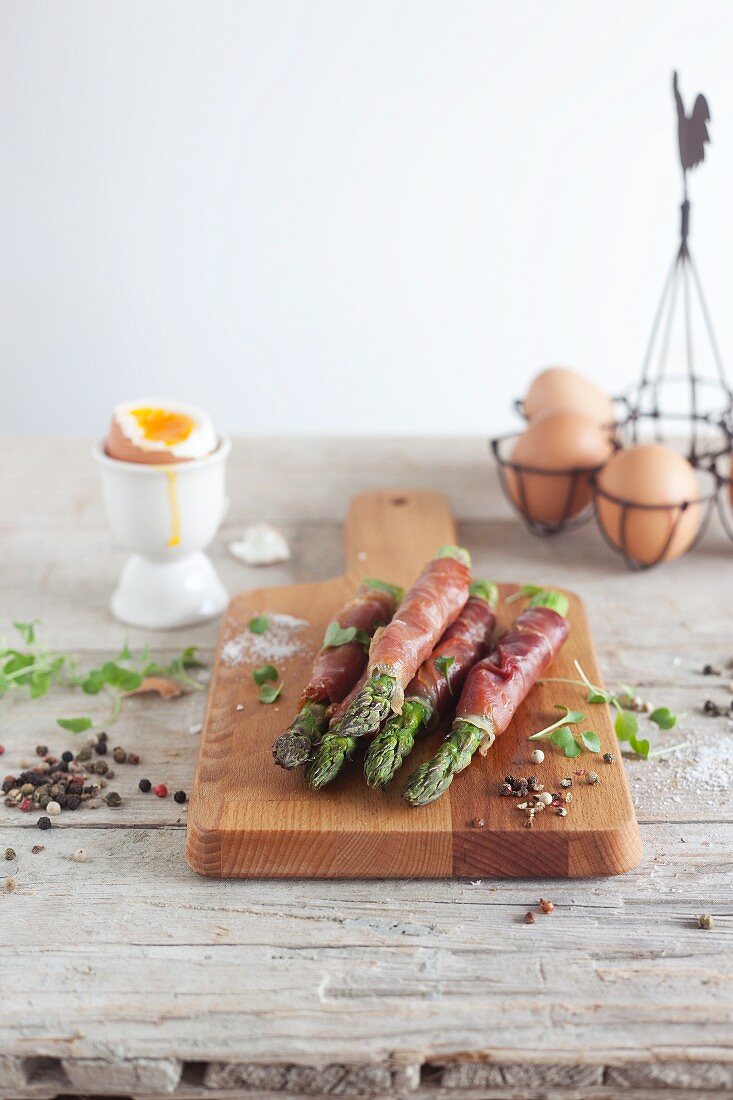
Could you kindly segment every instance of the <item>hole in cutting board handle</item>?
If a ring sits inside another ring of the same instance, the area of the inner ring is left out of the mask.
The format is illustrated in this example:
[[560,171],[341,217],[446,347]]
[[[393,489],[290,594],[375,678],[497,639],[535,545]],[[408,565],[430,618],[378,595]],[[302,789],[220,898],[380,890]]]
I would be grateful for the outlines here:
[[398,507],[406,505],[408,503],[407,498],[403,496],[394,497],[389,501],[392,506]]

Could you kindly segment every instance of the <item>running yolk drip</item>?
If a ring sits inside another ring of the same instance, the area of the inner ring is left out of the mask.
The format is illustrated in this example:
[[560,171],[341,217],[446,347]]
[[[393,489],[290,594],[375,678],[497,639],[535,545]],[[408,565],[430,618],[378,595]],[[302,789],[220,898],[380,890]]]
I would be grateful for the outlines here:
[[180,511],[177,490],[177,483],[176,472],[169,469],[166,473],[171,520],[170,535],[168,542],[168,547],[174,547],[180,545],[181,538],[180,525]]
[[159,408],[139,408],[132,410],[132,414],[137,422],[146,440],[162,443],[167,446],[174,446],[185,441],[189,436],[196,426],[195,421],[184,413],[174,412]]

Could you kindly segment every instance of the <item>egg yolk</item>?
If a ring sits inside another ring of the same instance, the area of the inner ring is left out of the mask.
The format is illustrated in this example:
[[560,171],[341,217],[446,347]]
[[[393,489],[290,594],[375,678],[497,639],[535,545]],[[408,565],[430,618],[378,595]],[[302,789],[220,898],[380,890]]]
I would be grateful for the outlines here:
[[167,446],[173,446],[186,440],[194,429],[196,425],[194,420],[185,414],[158,408],[139,408],[132,410],[132,414],[135,418],[146,440],[162,443]]

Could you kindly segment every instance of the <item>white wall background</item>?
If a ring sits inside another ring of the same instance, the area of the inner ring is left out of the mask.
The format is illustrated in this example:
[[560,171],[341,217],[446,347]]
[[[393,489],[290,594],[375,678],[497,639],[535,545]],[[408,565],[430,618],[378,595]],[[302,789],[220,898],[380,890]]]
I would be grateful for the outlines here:
[[733,272],[733,3],[726,0],[154,0],[0,0],[0,430],[6,433],[100,433],[114,401],[156,392],[200,402],[229,430],[254,433],[490,433],[510,424],[509,403],[539,366],[556,360],[571,363],[614,390],[635,378],[677,229],[679,182],[670,71],[677,66],[686,98],[704,89],[713,112],[710,158],[693,182],[693,240],[723,349],[733,354],[733,320],[729,306]]

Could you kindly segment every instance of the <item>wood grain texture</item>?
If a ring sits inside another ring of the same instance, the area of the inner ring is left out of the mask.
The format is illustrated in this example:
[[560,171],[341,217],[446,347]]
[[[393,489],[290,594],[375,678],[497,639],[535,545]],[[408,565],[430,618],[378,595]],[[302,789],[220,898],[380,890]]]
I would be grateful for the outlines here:
[[[403,770],[386,792],[370,790],[363,781],[361,751],[336,782],[317,793],[307,789],[302,771],[287,773],[273,765],[271,743],[287,722],[328,622],[365,574],[408,586],[439,546],[457,541],[456,529],[446,500],[438,493],[406,491],[361,493],[350,506],[344,530],[346,576],[322,583],[257,590],[239,595],[231,603],[221,634],[189,812],[187,860],[196,872],[214,877],[375,878],[471,876],[572,877],[620,874],[639,862],[641,842],[623,767],[599,764],[600,757],[586,753],[580,761],[570,762],[548,743],[545,763],[534,767],[529,761],[528,735],[557,719],[554,705],[578,694],[554,683],[538,686],[523,704],[511,726],[487,754],[454,780],[447,794],[427,807],[411,810],[400,797],[405,775],[433,752],[443,731],[421,739]],[[250,619],[261,613],[286,613],[306,621],[302,652],[288,662],[282,676],[288,688],[276,707],[258,704],[251,663],[227,664],[221,650],[245,630]],[[557,790],[564,774],[576,778],[569,815],[562,819],[549,810],[536,816],[534,829],[525,828],[525,815],[516,809],[516,800],[498,797],[499,780],[506,774],[538,774],[548,790]],[[578,658],[594,683],[602,682],[582,602],[570,592],[570,638],[547,675],[577,678],[573,662]],[[583,727],[599,734],[602,751],[618,750],[606,705],[589,707]],[[504,630],[519,611],[503,601],[517,586],[502,584],[498,630]],[[601,769],[603,782],[592,788],[577,773],[583,766]]]
[[[729,598],[733,547],[714,521],[696,553],[645,574],[630,575],[589,526],[548,541],[529,537],[504,503],[482,439],[328,440],[235,440],[227,483],[233,507],[210,552],[229,592],[327,579],[344,572],[342,533],[348,502],[362,487],[395,485],[446,492],[478,574],[547,581],[582,593],[607,683],[635,683],[643,696],[680,714],[679,728],[654,735],[656,746],[690,741],[675,758],[624,759],[645,846],[641,864],[623,876],[596,880],[448,879],[420,880],[219,880],[193,875],[183,857],[187,808],[138,792],[140,774],[189,790],[206,696],[201,691],[170,702],[138,698],[128,701],[110,735],[142,756],[141,768],[117,769],[123,806],[61,815],[54,829],[40,837],[33,819],[0,805],[0,851],[9,844],[19,853],[15,892],[0,891],[3,991],[0,1001],[0,1098],[36,1100],[74,1092],[68,1076],[95,1067],[88,1094],[154,1096],[182,1070],[174,1095],[184,1100],[243,1094],[219,1086],[239,1079],[257,1097],[343,1094],[364,1084],[359,1066],[391,1071],[393,1087],[421,1080],[416,1097],[569,1099],[715,1097],[733,1085],[733,844],[732,723],[701,714],[703,699],[727,700],[729,676],[704,677],[703,664],[725,666],[732,657]],[[83,667],[95,666],[118,652],[125,633],[106,606],[124,557],[110,542],[88,440],[0,440],[0,459],[5,475],[0,531],[2,626],[39,615],[50,644],[77,652]],[[34,757],[36,743],[74,749],[77,739],[54,726],[57,715],[79,713],[79,698],[57,689],[41,700],[2,700],[3,773]],[[245,524],[267,518],[284,528],[293,549],[292,560],[264,570],[243,567],[226,549]],[[130,644],[169,658],[192,642],[212,664],[219,624],[205,624],[184,633],[129,632]],[[542,895],[553,899],[556,912],[528,927],[523,918]],[[106,700],[87,698],[82,707],[98,719],[107,711]],[[715,927],[701,932],[696,916],[712,912]],[[69,859],[80,845],[89,853],[85,864]],[[130,1093],[130,1062],[135,1064],[136,1090]]]

